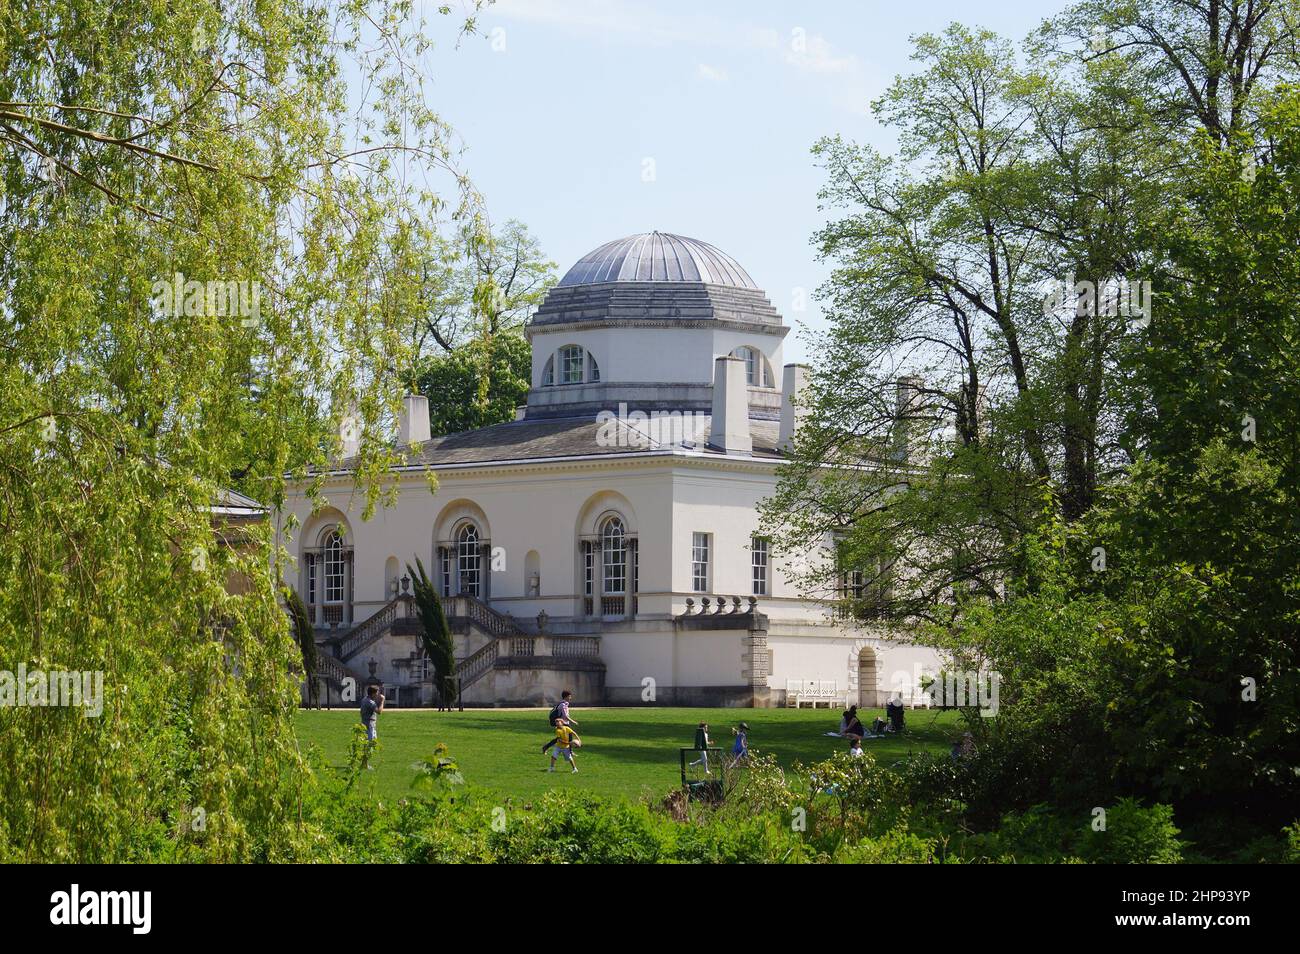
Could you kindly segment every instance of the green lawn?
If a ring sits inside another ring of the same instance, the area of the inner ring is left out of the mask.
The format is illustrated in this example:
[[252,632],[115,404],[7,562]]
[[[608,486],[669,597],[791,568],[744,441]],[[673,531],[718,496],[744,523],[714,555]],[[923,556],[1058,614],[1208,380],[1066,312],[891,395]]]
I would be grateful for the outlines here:
[[[840,710],[636,708],[573,709],[584,746],[577,752],[579,774],[544,772],[549,762],[539,749],[550,736],[546,709],[520,711],[484,710],[445,713],[416,709],[391,709],[379,716],[379,749],[365,778],[381,797],[407,794],[414,774],[411,763],[431,753],[436,743],[445,742],[470,785],[505,794],[533,796],[554,788],[577,788],[607,795],[662,794],[679,784],[678,748],[691,745],[698,721],[707,720],[714,744],[728,750],[732,744],[731,727],[743,719],[749,724],[751,751],[775,755],[783,767],[820,760],[847,747],[843,741],[822,734],[837,729]],[[959,732],[956,712],[908,711],[906,733],[863,742],[865,749],[887,764],[912,751],[945,752]],[[353,726],[360,718],[355,710],[299,711],[298,727],[303,746],[316,745],[332,765],[343,766]],[[863,712],[863,722],[869,725],[878,712]]]

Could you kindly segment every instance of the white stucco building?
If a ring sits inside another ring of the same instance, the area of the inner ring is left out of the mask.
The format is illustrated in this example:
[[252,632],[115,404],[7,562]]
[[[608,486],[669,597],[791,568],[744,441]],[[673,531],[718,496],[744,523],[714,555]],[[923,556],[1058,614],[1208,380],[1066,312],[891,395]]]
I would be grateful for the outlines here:
[[[761,534],[756,505],[774,490],[782,446],[799,422],[790,398],[800,386],[803,368],[782,363],[787,325],[742,267],[718,249],[691,239],[655,232],[609,242],[578,261],[551,292],[526,329],[532,348],[532,388],[514,422],[458,434],[430,436],[426,399],[407,396],[397,438],[418,445],[418,462],[401,474],[398,503],[362,522],[345,461],[326,480],[328,507],[316,513],[300,492],[286,504],[301,523],[288,546],[297,559],[298,586],[318,624],[324,670],[333,677],[379,678],[397,704],[421,704],[431,693],[403,575],[420,557],[442,594],[455,636],[465,705],[542,704],[569,686],[585,704],[782,705],[795,697],[874,705],[940,667],[935,653],[886,630],[832,620],[828,606],[801,598]],[[439,488],[431,494],[424,467],[435,470]]]

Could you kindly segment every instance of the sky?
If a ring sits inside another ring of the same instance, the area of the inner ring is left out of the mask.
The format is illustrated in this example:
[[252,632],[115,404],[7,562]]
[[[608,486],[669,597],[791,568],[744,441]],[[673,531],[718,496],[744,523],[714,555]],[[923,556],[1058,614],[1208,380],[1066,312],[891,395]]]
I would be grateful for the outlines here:
[[987,28],[1019,41],[1064,5],[1064,0],[1011,0],[981,3],[950,0],[811,2],[628,0],[499,0],[479,14],[477,35],[453,43],[444,30],[429,58],[428,104],[453,126],[464,147],[462,163],[484,197],[494,224],[513,218],[524,222],[562,273],[580,257],[608,240],[655,229],[701,239],[722,249],[742,264],[794,329],[786,341],[785,361],[807,360],[801,326],[824,327],[815,289],[829,276],[830,265],[819,261],[811,239],[826,217],[816,199],[824,176],[809,151],[820,137],[834,134],[890,150],[894,136],[874,121],[868,106],[898,74],[912,71],[910,36],[942,30],[953,21]]

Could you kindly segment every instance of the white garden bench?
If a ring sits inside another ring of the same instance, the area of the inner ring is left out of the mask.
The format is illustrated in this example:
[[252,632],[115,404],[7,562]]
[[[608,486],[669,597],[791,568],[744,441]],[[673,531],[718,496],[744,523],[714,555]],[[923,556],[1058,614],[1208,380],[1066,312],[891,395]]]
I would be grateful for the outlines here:
[[806,703],[812,708],[824,707],[829,708],[840,704],[843,692],[835,680],[798,680],[786,679],[786,707],[799,708]]

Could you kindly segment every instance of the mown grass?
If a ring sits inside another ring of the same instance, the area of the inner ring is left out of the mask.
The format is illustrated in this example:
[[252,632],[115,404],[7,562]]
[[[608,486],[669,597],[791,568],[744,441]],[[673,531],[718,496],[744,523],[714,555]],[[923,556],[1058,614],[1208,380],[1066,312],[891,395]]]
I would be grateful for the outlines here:
[[[848,747],[842,740],[823,735],[838,728],[839,710],[636,708],[573,709],[584,745],[577,753],[579,773],[544,771],[550,762],[539,750],[551,736],[546,710],[470,710],[444,713],[417,709],[389,709],[379,717],[379,747],[363,782],[380,798],[400,797],[410,791],[414,762],[429,755],[439,741],[446,744],[470,785],[506,795],[534,796],[553,788],[574,788],[612,796],[662,795],[680,783],[678,749],[691,745],[698,722],[707,720],[714,745],[728,750],[732,744],[731,727],[743,720],[749,724],[751,750],[775,756],[783,767],[820,760]],[[959,731],[956,712],[909,711],[906,733],[865,742],[864,747],[886,765],[913,751],[945,752]],[[299,711],[298,732],[304,747],[316,746],[332,766],[344,765],[352,732],[360,717],[355,710]],[[866,725],[880,713],[862,712]]]

